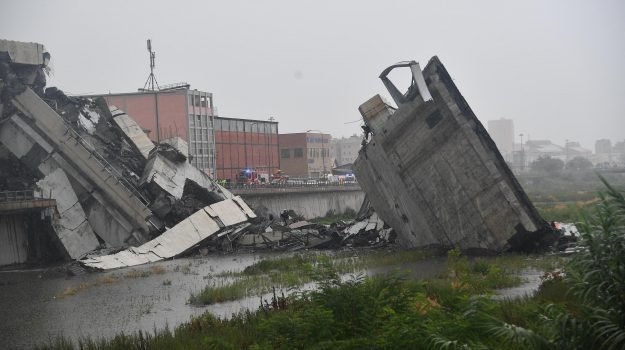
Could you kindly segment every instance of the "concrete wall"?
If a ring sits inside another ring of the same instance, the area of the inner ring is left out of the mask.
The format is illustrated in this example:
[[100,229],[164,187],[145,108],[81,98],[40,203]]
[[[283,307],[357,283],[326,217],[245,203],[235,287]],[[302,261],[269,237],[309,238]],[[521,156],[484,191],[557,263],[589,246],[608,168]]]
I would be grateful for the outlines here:
[[258,209],[262,207],[267,208],[269,213],[276,215],[285,209],[291,209],[308,219],[325,216],[329,210],[333,210],[338,213],[342,213],[347,209],[359,210],[364,200],[365,195],[363,191],[359,190],[345,191],[330,191],[281,192],[261,193],[255,193],[241,194],[241,197],[252,207]]
[[23,215],[0,215],[0,266],[26,262],[28,257],[28,238],[26,226],[26,221]]
[[58,261],[64,260],[67,256],[61,250],[59,242],[52,232],[49,214],[53,211],[34,209],[26,212],[9,213],[0,215],[0,266],[24,263],[35,263]]

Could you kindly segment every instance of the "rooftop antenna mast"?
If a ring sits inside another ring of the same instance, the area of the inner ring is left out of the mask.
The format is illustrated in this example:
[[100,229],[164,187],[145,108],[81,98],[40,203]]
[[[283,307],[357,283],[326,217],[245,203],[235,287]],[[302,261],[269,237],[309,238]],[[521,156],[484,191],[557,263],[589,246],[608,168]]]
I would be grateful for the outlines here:
[[151,91],[160,90],[160,87],[159,87],[154,74],[153,72],[155,65],[155,53],[152,49],[151,43],[151,39],[147,39],[147,49],[150,55],[150,74],[147,79],[145,84],[143,90],[149,90]]

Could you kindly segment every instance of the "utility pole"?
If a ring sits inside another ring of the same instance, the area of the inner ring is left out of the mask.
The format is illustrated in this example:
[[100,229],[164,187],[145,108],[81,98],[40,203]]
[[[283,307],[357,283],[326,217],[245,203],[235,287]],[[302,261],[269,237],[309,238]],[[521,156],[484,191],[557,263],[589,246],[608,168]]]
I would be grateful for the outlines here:
[[524,134],[522,133],[520,133],[519,136],[520,136],[521,144],[521,171],[524,171],[525,165],[525,156],[524,151],[523,138]]
[[157,143],[160,143],[160,124],[158,106],[158,91],[160,88],[153,72],[155,67],[155,53],[152,49],[151,43],[151,39],[147,39],[147,49],[149,53],[150,59],[150,73],[144,85],[143,91],[151,91],[154,93],[154,97],[156,124],[157,134],[156,132]]

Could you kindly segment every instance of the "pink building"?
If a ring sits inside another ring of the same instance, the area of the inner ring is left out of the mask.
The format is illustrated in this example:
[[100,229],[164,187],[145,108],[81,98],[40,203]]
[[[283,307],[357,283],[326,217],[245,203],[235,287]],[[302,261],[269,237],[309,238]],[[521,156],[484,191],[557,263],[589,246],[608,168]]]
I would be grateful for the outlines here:
[[172,137],[178,136],[188,142],[191,163],[211,176],[216,175],[215,162],[215,143],[213,129],[214,108],[212,94],[196,90],[190,90],[188,85],[183,85],[178,87],[153,91],[146,90],[132,93],[118,93],[103,95],[109,105],[115,106],[123,110],[139,124],[153,141],[157,142]]
[[301,133],[279,134],[280,166],[282,171],[290,176],[319,178],[322,175],[330,173],[332,169],[330,155],[330,147],[331,135],[318,132],[308,132]]

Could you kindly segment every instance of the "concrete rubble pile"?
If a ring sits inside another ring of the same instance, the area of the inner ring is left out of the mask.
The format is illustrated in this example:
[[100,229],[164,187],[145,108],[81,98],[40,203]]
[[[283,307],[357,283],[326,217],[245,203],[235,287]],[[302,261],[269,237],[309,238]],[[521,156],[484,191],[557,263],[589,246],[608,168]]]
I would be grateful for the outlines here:
[[[402,62],[385,69],[380,76],[398,108],[393,107],[377,95],[361,105],[359,109],[365,123],[363,144],[353,168],[376,213],[396,231],[400,244],[407,247],[436,246],[451,247],[456,246],[464,250],[499,252],[511,250],[530,251],[546,247],[556,236],[548,223],[543,220],[520,186],[490,137],[456,87],[451,77],[437,57],[433,57],[423,71],[416,61]],[[397,68],[410,70],[412,82],[406,93],[401,93],[388,78],[388,73]]]
[[265,249],[289,251],[295,251],[305,249],[332,249],[358,247],[376,248],[394,244],[396,236],[391,228],[383,222],[365,201],[355,220],[345,221],[338,221],[328,225],[313,223],[300,219],[291,210],[289,218],[285,221],[275,221],[271,219],[262,220],[247,230],[246,234],[237,238],[232,247],[238,249]]
[[[54,198],[57,204],[52,226],[66,257],[80,259],[100,248],[123,250],[111,255],[98,256],[92,255],[80,261],[87,266],[105,269],[142,264],[182,254],[212,236],[224,237],[246,226],[256,215],[241,198],[233,195],[187,161],[187,145],[182,139],[172,139],[155,146],[132,118],[116,107],[109,107],[103,98],[94,99],[69,97],[56,87],[45,88],[45,73],[50,56],[40,44],[0,40],[0,154],[2,163],[15,166],[13,170],[2,170],[4,191],[13,187],[37,185],[39,196]],[[9,183],[8,177],[24,175],[23,179]]]

